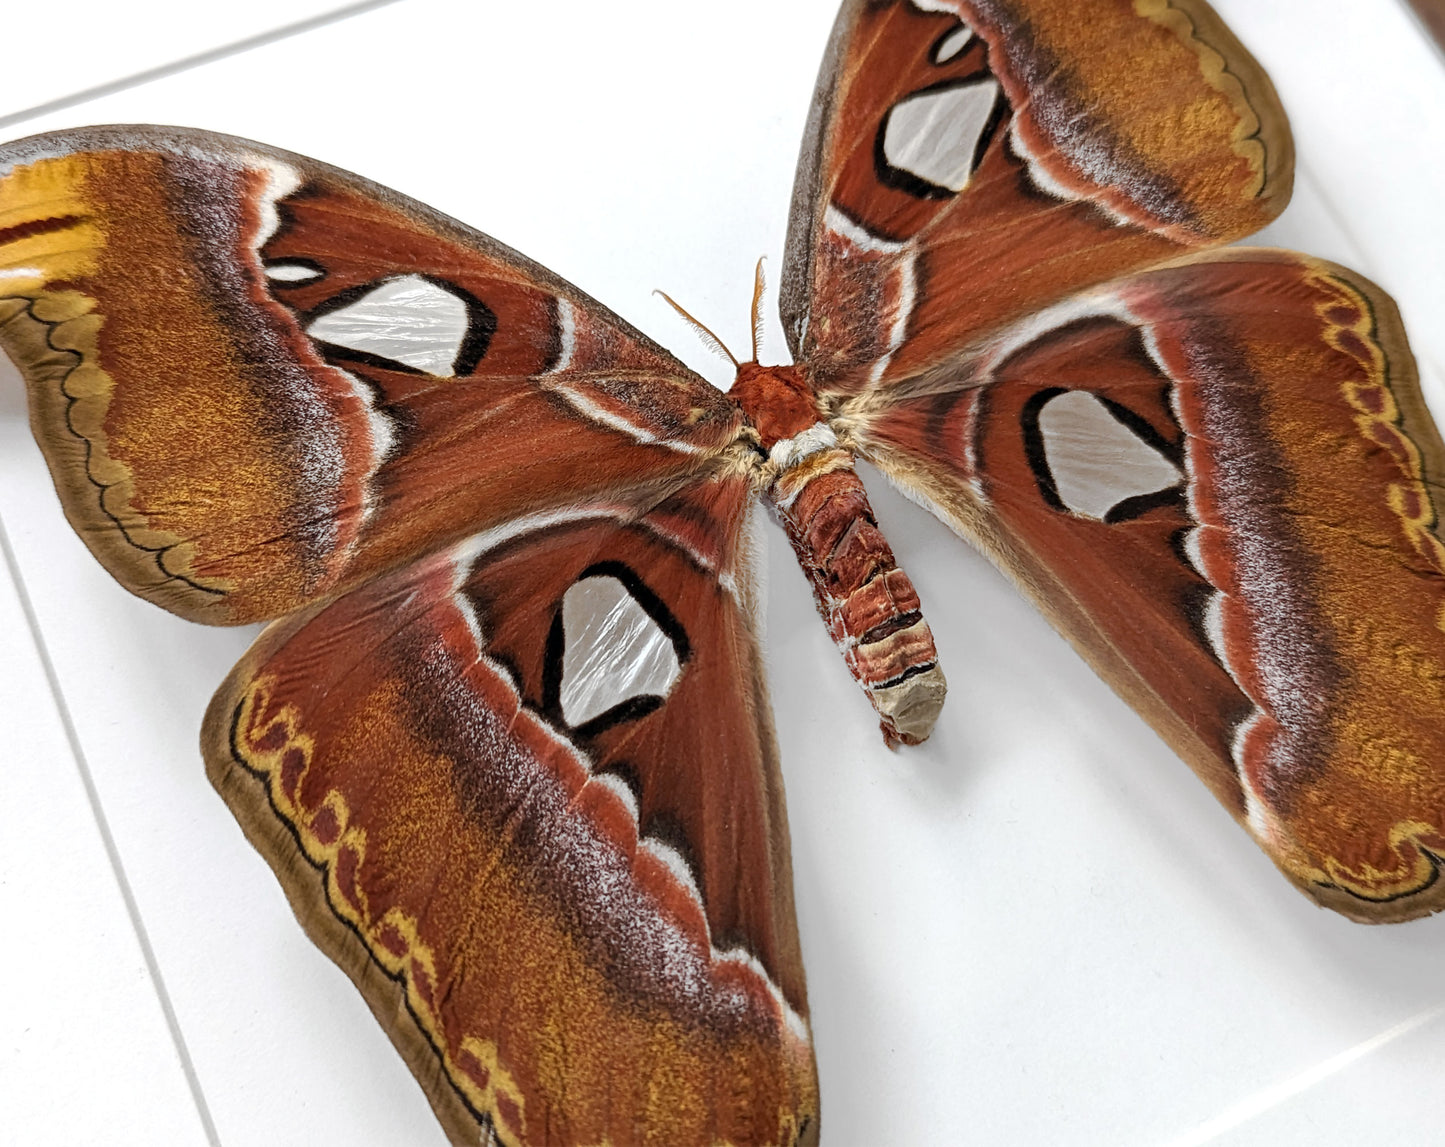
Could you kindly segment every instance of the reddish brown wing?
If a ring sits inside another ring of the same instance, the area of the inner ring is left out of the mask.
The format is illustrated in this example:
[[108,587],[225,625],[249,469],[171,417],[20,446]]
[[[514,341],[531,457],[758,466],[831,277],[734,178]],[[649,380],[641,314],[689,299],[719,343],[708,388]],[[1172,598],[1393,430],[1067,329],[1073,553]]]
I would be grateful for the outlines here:
[[1396,920],[1435,910],[1445,893],[1437,871],[1445,846],[1445,552],[1438,531],[1438,491],[1445,453],[1420,397],[1412,361],[1394,306],[1384,293],[1341,268],[1289,252],[1240,250],[1142,273],[1077,297],[994,337],[948,386],[937,380],[855,400],[851,417],[860,449],[1009,571],[1085,656],[1197,771],[1290,877],[1318,901],[1359,919]]
[[1239,238],[1268,223],[1289,200],[1293,157],[1286,122],[1267,78],[1204,2],[1185,0],[849,0],[842,7],[822,69],[795,185],[781,308],[791,348],[820,393],[850,393],[932,369],[981,333],[1062,298],[1073,291],[1199,247]]
[[489,1121],[504,1143],[791,1144],[816,1141],[817,1096],[792,899],[785,814],[762,676],[735,554],[753,494],[742,476],[696,485],[640,515],[612,503],[586,503],[478,535],[269,629],[216,695],[203,737],[210,774],[255,843],[274,865],[311,936],[351,975],[414,1070],[454,1140],[473,1143]]
[[578,290],[496,242],[383,188],[304,158],[229,137],[175,129],[110,127],[36,137],[0,148],[0,340],[29,380],[33,424],[70,518],[97,556],[127,588],[193,620],[228,624],[275,616],[469,533],[591,494],[642,502],[694,474],[738,432],[737,410],[703,380]]

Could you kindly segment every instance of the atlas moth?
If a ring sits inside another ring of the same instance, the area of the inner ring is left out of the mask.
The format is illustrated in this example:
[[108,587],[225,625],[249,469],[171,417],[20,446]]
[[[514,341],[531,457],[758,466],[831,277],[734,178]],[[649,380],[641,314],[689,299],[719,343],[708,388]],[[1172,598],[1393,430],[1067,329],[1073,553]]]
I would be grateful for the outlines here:
[[818,1097],[774,740],[760,666],[746,532],[760,498],[788,532],[827,628],[892,743],[926,739],[946,688],[920,598],[883,537],[853,463],[862,457],[995,561],[1194,769],[1305,894],[1356,919],[1405,919],[1437,908],[1442,788],[1437,726],[1442,558],[1431,485],[1442,458],[1393,303],[1352,271],[1287,251],[1213,248],[1263,227],[1288,201],[1293,160],[1287,127],[1268,79],[1204,3],[1049,0],[846,2],[830,40],[802,149],[782,276],[781,313],[794,365],[741,364],[726,396],[588,296],[497,242],[362,178],[260,144],[182,128],[98,128],[36,136],[0,149],[0,340],[27,379],[34,427],[68,517],[123,586],[186,618],[214,624],[272,621],[217,694],[202,731],[209,776],[278,876],[310,936],[354,979],[457,1143],[807,1143],[819,1137]]

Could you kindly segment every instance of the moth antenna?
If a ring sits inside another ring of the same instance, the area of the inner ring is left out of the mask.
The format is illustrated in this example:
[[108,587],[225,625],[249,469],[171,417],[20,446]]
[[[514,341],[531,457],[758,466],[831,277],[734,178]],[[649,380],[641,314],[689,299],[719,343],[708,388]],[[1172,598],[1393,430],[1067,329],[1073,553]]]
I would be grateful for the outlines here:
[[759,352],[762,336],[762,326],[761,303],[766,287],[764,268],[765,256],[760,256],[755,269],[755,281],[751,309],[752,353],[752,362],[756,364],[759,360]]
[[742,365],[718,336],[693,316],[665,292],[656,288],[653,293],[659,295],[679,313],[693,328],[705,345],[728,358],[737,369]]

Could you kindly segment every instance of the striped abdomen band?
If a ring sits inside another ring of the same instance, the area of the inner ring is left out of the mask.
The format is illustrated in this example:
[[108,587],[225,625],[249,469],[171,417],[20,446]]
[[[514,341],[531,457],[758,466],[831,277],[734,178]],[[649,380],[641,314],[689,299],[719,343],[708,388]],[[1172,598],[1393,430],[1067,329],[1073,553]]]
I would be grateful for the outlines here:
[[930,734],[947,690],[929,627],[922,615],[918,596],[876,524],[867,495],[848,452],[838,448],[830,430],[820,423],[794,438],[778,443],[770,454],[781,470],[769,491],[802,568],[809,579],[819,609],[848,666],[878,712],[885,737],[891,742],[919,743]]

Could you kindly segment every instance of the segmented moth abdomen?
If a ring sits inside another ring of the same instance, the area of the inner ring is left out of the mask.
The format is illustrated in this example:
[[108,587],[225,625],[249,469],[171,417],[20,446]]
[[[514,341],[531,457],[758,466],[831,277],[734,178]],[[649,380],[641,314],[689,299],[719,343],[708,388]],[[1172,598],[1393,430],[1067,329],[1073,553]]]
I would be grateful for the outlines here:
[[851,673],[870,697],[888,743],[918,744],[929,736],[945,698],[946,684],[917,593],[877,525],[866,492],[854,468],[852,454],[841,448],[827,426],[819,423],[793,438],[777,443],[770,455],[782,468],[769,491],[799,561],[812,586],[817,606]]

